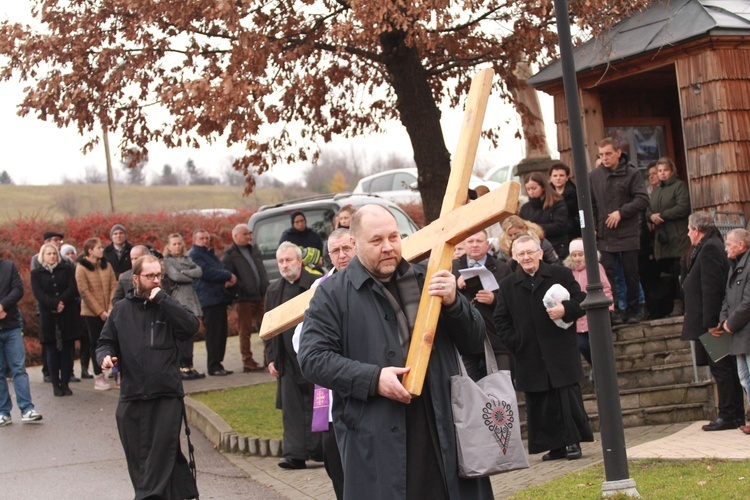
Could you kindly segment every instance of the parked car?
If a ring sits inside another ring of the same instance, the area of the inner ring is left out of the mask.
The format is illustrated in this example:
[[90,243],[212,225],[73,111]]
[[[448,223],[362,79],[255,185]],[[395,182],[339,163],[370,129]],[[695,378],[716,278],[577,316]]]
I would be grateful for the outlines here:
[[[362,178],[354,188],[353,193],[359,193],[376,194],[393,202],[402,204],[415,203],[421,203],[421,196],[418,190],[418,177],[417,168],[405,168],[385,171]],[[499,182],[486,181],[476,176],[472,175],[468,186],[473,189],[480,185],[486,185],[491,191],[500,186]]]
[[511,180],[514,180],[522,184],[522,182],[517,172],[517,166],[513,165],[506,165],[502,166],[496,166],[487,171],[483,178],[486,181],[491,181],[501,183]]
[[291,226],[290,214],[298,209],[304,213],[307,220],[307,226],[318,232],[325,243],[333,228],[333,217],[341,208],[347,205],[358,207],[368,204],[377,204],[382,205],[389,209],[396,218],[401,236],[405,237],[417,231],[418,227],[406,213],[394,203],[380,197],[347,193],[343,193],[335,195],[323,195],[297,199],[260,207],[249,219],[248,226],[253,233],[254,238],[253,243],[260,251],[269,279],[273,279],[280,276],[275,258],[276,250],[279,244],[279,239],[284,230]]

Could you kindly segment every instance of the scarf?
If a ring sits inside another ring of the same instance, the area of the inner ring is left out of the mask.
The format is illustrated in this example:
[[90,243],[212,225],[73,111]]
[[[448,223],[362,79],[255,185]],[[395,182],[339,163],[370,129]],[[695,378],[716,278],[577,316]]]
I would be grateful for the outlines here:
[[56,268],[59,263],[59,261],[57,262],[53,263],[55,264],[42,263],[42,267],[48,271],[51,272]]
[[417,277],[412,267],[407,261],[402,259],[395,273],[395,283],[397,292],[399,296],[398,300],[379,280],[373,279],[381,288],[390,305],[394,311],[397,319],[399,338],[404,354],[408,352],[410,341],[416,318],[421,295],[421,289],[418,282]]

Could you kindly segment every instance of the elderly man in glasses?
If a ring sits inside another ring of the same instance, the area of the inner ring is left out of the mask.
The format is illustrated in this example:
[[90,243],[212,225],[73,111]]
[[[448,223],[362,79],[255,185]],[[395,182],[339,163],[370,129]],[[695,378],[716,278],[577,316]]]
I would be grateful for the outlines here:
[[[512,351],[516,358],[516,390],[525,392],[529,453],[533,454],[551,450],[542,456],[542,460],[577,459],[582,456],[580,441],[593,441],[593,436],[584,407],[579,384],[583,379],[583,372],[577,345],[575,321],[585,313],[580,305],[586,295],[580,288],[569,268],[545,264],[542,259],[543,253],[538,239],[529,235],[522,235],[513,242],[512,255],[519,268],[501,282],[494,317],[495,327],[502,343]],[[548,308],[542,300],[553,285],[560,285],[569,293],[569,299],[554,300],[554,306]]]
[[97,345],[96,359],[104,370],[117,366],[122,376],[119,402],[116,412],[116,420],[136,498],[197,498],[197,488],[187,461],[181,451],[180,438],[184,394],[178,360],[177,341],[189,339],[198,331],[199,323],[196,317],[161,289],[162,268],[158,259],[151,255],[144,255],[135,261],[133,267],[133,290],[127,293],[126,298],[116,303],[103,329]]

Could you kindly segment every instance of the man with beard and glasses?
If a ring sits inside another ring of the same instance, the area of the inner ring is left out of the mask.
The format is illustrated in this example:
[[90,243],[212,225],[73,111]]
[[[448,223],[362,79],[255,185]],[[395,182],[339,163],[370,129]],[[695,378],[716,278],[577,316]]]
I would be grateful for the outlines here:
[[[278,379],[276,407],[282,410],[283,436],[283,455],[278,464],[283,469],[306,469],[306,460],[323,461],[321,439],[321,434],[311,432],[312,418],[312,396],[315,388],[302,375],[292,341],[294,330],[293,326],[265,343],[265,357],[269,372]],[[268,311],[290,300],[311,288],[316,278],[303,268],[301,248],[290,242],[282,242],[275,253],[281,277],[269,283],[265,298],[265,310]]]
[[198,331],[199,325],[197,318],[160,288],[162,273],[161,262],[154,256],[146,255],[137,259],[133,266],[133,289],[127,293],[126,298],[116,303],[104,327],[96,348],[96,359],[104,371],[118,365],[122,378],[119,403],[116,412],[116,420],[136,498],[168,498],[183,499],[197,497],[197,488],[189,466],[180,448],[180,432],[184,409],[182,379],[179,368],[177,341],[189,339]]

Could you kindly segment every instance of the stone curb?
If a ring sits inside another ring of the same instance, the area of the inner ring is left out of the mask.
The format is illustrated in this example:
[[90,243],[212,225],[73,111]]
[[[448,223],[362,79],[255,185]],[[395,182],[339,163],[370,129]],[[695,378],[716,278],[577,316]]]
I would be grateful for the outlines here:
[[188,422],[192,428],[201,431],[217,450],[223,452],[244,455],[281,457],[283,452],[281,440],[275,439],[243,436],[238,434],[217,414],[204,404],[187,396],[184,398]]

